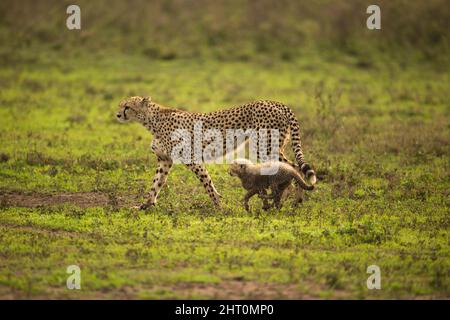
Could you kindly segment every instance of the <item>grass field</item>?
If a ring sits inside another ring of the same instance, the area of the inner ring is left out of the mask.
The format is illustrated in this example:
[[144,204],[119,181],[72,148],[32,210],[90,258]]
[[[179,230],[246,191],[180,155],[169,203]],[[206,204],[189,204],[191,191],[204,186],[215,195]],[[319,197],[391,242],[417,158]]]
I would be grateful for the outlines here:
[[[121,54],[70,56],[48,52],[2,66],[0,72],[0,298],[397,298],[450,298],[449,277],[450,134],[449,79],[445,69],[429,65],[402,66],[388,60],[362,62],[353,56],[342,54],[319,55],[314,52],[289,61],[261,58],[243,62],[196,59],[159,60]],[[227,175],[227,165],[209,165],[208,169],[218,190],[223,196],[223,211],[216,210],[194,175],[184,167],[175,166],[155,208],[146,213],[132,209],[149,189],[156,162],[149,149],[152,136],[137,124],[123,125],[114,120],[119,100],[131,95],[151,95],[155,101],[189,110],[207,112],[259,99],[279,100],[291,106],[301,123],[305,158],[315,166],[319,179],[317,187],[300,207],[293,209],[288,200],[281,211],[263,212],[257,198],[251,202],[252,212],[246,213],[240,202],[244,194],[238,180]],[[68,290],[66,267],[77,264],[81,269],[81,290]],[[381,272],[382,290],[367,290],[368,265],[379,265]]]

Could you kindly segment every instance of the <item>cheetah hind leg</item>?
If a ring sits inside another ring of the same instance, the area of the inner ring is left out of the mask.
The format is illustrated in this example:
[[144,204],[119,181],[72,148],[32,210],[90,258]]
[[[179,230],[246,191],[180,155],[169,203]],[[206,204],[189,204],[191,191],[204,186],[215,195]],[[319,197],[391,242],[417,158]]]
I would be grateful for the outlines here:
[[195,173],[197,177],[203,185],[206,191],[210,197],[216,207],[217,208],[221,208],[220,197],[220,195],[215,188],[211,178],[207,170],[204,166],[205,165],[195,164],[187,164],[187,166],[191,171]]

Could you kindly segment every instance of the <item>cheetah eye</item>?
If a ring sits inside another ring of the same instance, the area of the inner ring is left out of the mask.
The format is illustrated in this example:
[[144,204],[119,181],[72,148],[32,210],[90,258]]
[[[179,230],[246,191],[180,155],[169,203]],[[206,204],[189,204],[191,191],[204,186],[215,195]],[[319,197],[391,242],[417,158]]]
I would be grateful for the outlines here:
[[124,111],[125,114],[127,110],[131,108],[129,106],[125,106]]

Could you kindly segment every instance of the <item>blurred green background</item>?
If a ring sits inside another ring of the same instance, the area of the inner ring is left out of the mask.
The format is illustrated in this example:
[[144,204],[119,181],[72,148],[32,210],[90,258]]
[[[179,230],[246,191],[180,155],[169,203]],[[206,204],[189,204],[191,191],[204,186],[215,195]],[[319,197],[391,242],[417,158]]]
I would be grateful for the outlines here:
[[[370,64],[373,58],[383,54],[402,62],[410,61],[443,63],[448,58],[450,7],[447,0],[410,1],[404,0],[384,0],[379,1],[363,0],[340,1],[326,0],[293,1],[285,0],[219,0],[215,1],[201,0],[133,0],[129,1],[111,0],[88,1],[82,0],[75,2],[81,7],[82,27],[80,31],[70,31],[65,28],[66,7],[74,1],[39,1],[27,0],[17,1],[3,0],[0,5],[0,39],[2,43],[0,55],[2,63],[13,63],[30,56],[42,47],[68,55],[83,53],[95,55],[111,51],[144,55],[154,59],[201,58],[210,57],[221,60],[250,60],[262,55],[277,59],[290,60],[312,50],[325,55],[337,51],[360,57],[361,64]],[[367,30],[365,23],[368,16],[366,9],[369,4],[378,4],[382,9],[382,31]],[[25,48],[27,52],[17,51]]]

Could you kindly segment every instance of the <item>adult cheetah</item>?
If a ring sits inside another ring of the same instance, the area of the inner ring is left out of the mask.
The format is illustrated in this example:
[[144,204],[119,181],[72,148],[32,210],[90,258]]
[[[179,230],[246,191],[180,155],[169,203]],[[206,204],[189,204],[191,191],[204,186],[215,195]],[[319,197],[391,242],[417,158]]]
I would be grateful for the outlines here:
[[[246,130],[275,129],[278,133],[278,160],[288,163],[299,168],[312,185],[316,183],[316,174],[309,164],[305,162],[300,141],[299,124],[294,114],[290,108],[282,103],[271,101],[256,101],[230,109],[207,113],[194,113],[164,106],[154,102],[148,97],[135,96],[125,99],[120,103],[117,118],[120,122],[136,121],[140,123],[152,133],[153,137],[151,148],[157,157],[158,165],[148,199],[140,208],[144,210],[155,204],[160,190],[166,182],[168,174],[174,162],[172,151],[176,148],[178,142],[173,139],[174,132],[184,130],[193,136],[196,124],[201,121],[203,130],[213,129],[219,131],[225,137],[228,130],[239,129]],[[198,177],[216,206],[220,208],[220,195],[217,191],[203,163],[192,161],[184,164]],[[292,146],[298,166],[288,160],[283,153],[284,148],[288,142],[290,135],[292,139]],[[267,150],[271,150],[270,136],[267,145]],[[222,149],[226,150],[228,146],[224,140]],[[258,148],[258,159],[263,159]],[[233,143],[233,150],[240,146]],[[205,148],[206,144],[202,142],[201,147]]]

